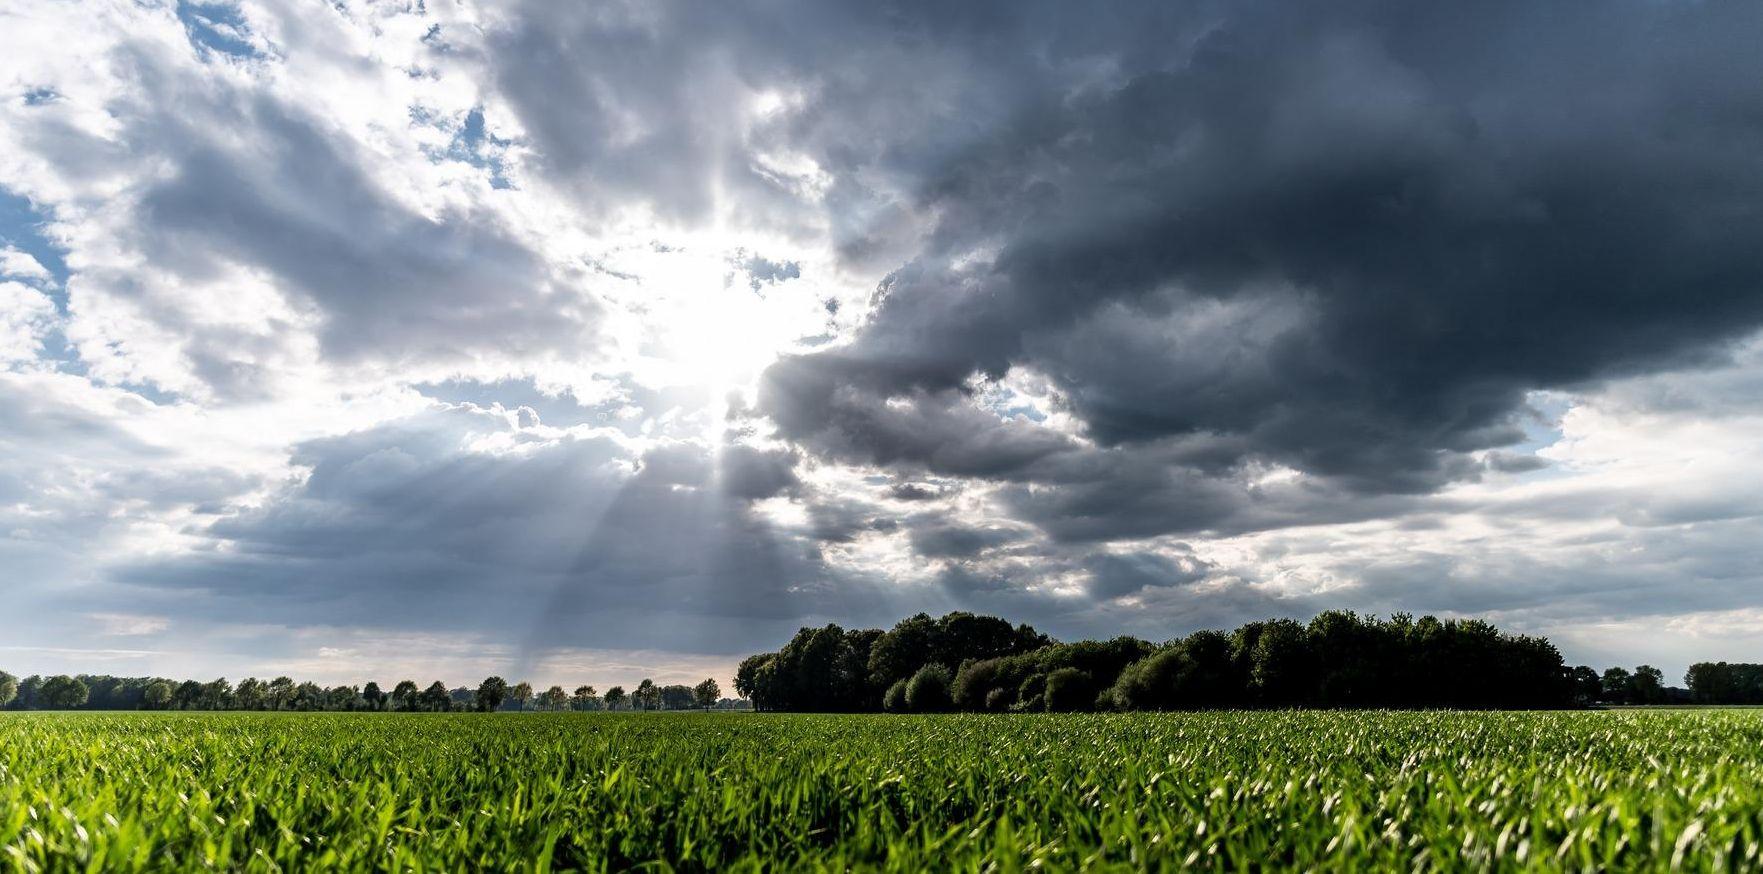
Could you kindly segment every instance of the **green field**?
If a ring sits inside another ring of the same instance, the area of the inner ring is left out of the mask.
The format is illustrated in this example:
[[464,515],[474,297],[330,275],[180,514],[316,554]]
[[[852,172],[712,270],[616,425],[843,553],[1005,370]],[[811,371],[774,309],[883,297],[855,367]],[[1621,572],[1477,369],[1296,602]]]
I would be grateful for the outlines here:
[[1329,868],[1755,868],[1763,864],[1763,711],[1547,713],[1260,713],[898,717],[741,714],[0,714],[0,868],[62,870],[358,868],[484,870],[676,868],[1082,869],[1245,868],[1260,863]]

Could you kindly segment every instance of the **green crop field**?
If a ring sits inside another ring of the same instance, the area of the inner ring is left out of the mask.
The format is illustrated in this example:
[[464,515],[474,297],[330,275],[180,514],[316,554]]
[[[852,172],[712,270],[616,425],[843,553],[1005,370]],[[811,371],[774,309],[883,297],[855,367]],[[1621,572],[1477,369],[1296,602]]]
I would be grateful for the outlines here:
[[300,869],[590,870],[651,869],[1158,869],[1189,865],[1242,869],[1265,863],[1306,868],[1757,868],[1763,863],[1763,713],[1755,711],[1464,714],[1347,712],[903,717],[712,714],[400,715],[396,714],[0,714],[0,868],[29,870]]

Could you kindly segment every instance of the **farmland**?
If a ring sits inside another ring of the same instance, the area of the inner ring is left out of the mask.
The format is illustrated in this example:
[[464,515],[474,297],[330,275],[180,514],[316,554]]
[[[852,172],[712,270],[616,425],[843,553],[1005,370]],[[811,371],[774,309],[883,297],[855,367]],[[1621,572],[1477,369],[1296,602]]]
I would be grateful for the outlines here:
[[409,869],[626,869],[659,859],[678,869],[1023,868],[1243,867],[1260,861],[1307,867],[1476,867],[1725,868],[1763,865],[1763,712],[1701,710],[1552,713],[1291,712],[1158,714],[831,716],[768,714],[3,714],[0,723],[0,867],[51,870],[378,868]]

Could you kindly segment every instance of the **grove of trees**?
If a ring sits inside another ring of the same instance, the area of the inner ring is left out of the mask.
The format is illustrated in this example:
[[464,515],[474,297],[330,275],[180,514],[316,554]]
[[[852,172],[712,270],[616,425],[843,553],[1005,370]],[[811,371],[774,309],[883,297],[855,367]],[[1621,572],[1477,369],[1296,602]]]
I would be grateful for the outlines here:
[[1547,639],[1505,633],[1485,621],[1399,615],[1384,619],[1331,610],[1305,623],[1290,620],[1254,621],[1231,632],[1201,631],[1160,644],[1129,637],[1100,641],[1057,642],[1028,627],[993,617],[954,612],[937,619],[920,613],[887,630],[847,630],[835,625],[802,629],[781,650],[747,657],[737,670],[736,689],[759,709],[857,712],[1175,710],[1230,708],[1564,708],[1602,702],[1650,701],[1663,686],[1657,672],[1643,666],[1616,688],[1588,667],[1569,669]]
[[1747,663],[1703,662],[1692,665],[1686,673],[1685,682],[1690,699],[1696,703],[1713,704],[1763,704],[1763,664]]

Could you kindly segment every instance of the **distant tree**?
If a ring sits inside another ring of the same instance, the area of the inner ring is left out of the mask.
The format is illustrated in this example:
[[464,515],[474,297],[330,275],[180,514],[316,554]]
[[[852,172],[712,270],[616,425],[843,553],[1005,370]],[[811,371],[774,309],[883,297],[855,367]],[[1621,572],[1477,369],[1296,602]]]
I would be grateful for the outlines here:
[[362,698],[370,710],[381,710],[385,704],[386,696],[377,682],[369,681],[362,689]]
[[1649,704],[1662,703],[1665,699],[1665,690],[1662,671],[1649,665],[1642,664],[1636,668],[1630,680],[1634,703]]
[[1249,696],[1260,707],[1288,707],[1301,704],[1313,689],[1313,668],[1307,646],[1307,630],[1304,625],[1288,619],[1250,624],[1240,629],[1234,641],[1244,664]]
[[1625,704],[1634,702],[1632,678],[1628,671],[1619,667],[1605,669],[1601,679],[1602,700],[1610,703]]
[[608,710],[620,710],[626,699],[626,693],[622,686],[613,686],[607,690],[604,697],[604,701]]
[[89,695],[89,688],[84,682],[76,678],[64,675],[57,675],[44,680],[40,694],[45,706],[52,709],[74,709],[86,705]]
[[523,681],[512,687],[509,698],[514,702],[516,710],[525,710],[533,697],[533,691],[530,683]]
[[[1003,619],[963,612],[954,612],[935,619],[921,613],[902,621],[886,633],[874,637],[864,661],[868,674],[867,689],[880,693],[898,680],[910,678],[924,664],[959,665],[969,660],[982,660],[1029,652],[1050,644],[1051,640],[1027,625],[1013,626]],[[858,709],[873,709],[872,703]]]
[[279,676],[270,681],[266,689],[269,708],[275,710],[294,709],[295,684],[293,680],[286,676]]
[[299,711],[305,712],[321,710],[325,708],[325,690],[314,682],[306,681],[295,686],[290,696],[290,708]]
[[1591,667],[1582,665],[1572,668],[1569,675],[1575,703],[1584,706],[1594,703],[1602,698],[1602,681],[1598,673]]
[[1684,682],[1693,701],[1709,704],[1763,704],[1763,664],[1749,663],[1703,662],[1692,665],[1685,674]]
[[166,709],[171,706],[173,699],[173,688],[169,682],[162,680],[155,680],[145,687],[142,698],[143,705],[150,709],[160,710]]
[[322,696],[320,705],[321,709],[332,711],[352,711],[358,709],[362,703],[358,688],[350,685],[341,685],[325,690]]
[[553,712],[564,710],[569,700],[568,695],[560,685],[554,685],[539,696],[539,702],[542,709]]
[[392,693],[391,698],[394,707],[399,710],[408,711],[415,710],[419,699],[418,685],[412,680],[403,680],[396,684]]
[[230,683],[224,678],[219,678],[202,686],[197,705],[200,709],[209,710],[222,710],[229,709],[233,706],[234,700],[233,691]]
[[1231,641],[1218,631],[1201,631],[1125,668],[1113,687],[1111,697],[1117,707],[1134,710],[1164,710],[1220,708],[1240,703],[1240,695],[1247,685],[1231,660]]
[[481,712],[492,712],[500,709],[508,694],[508,687],[505,681],[499,676],[492,676],[485,679],[476,690],[476,708]]
[[9,704],[16,698],[18,691],[18,683],[17,678],[4,671],[0,671],[0,707],[4,707]]
[[1065,667],[1053,671],[1046,676],[1044,695],[1046,710],[1054,712],[1063,712],[1087,710],[1093,706],[1096,695],[1092,679],[1088,673],[1073,667]]
[[929,664],[919,669],[907,682],[904,694],[906,706],[911,712],[922,713],[944,712],[952,707],[950,689],[953,679],[951,672],[941,664]]
[[659,688],[650,679],[645,678],[639,684],[632,697],[636,708],[642,710],[656,710],[660,708],[661,700]]
[[263,682],[253,677],[247,677],[238,684],[234,691],[234,700],[237,707],[243,710],[261,710],[266,706],[267,698],[267,688]]
[[571,698],[571,706],[578,711],[586,711],[595,709],[599,702],[595,688],[589,685],[580,685],[574,691]]
[[892,684],[885,693],[883,699],[883,707],[886,712],[901,713],[908,712],[906,693],[908,680],[899,680]]
[[193,680],[187,680],[178,684],[174,692],[174,703],[177,708],[183,710],[194,709],[200,700],[202,693],[202,684]]
[[762,653],[748,657],[741,662],[737,669],[734,686],[738,694],[752,701],[755,709],[763,710],[781,706],[775,687],[776,671],[775,662],[777,653]]
[[694,698],[698,706],[706,710],[714,707],[720,698],[721,694],[720,686],[714,678],[708,678],[693,687]]
[[695,695],[692,686],[681,684],[672,684],[658,687],[658,692],[661,710],[689,710],[696,707]]
[[441,682],[437,680],[425,689],[421,696],[420,705],[423,710],[434,712],[445,712],[451,709],[451,698],[447,687]]

